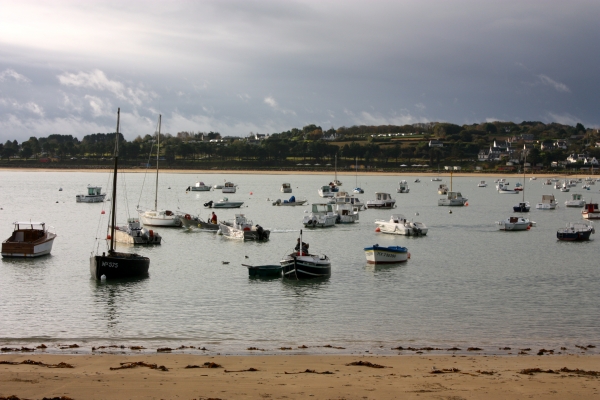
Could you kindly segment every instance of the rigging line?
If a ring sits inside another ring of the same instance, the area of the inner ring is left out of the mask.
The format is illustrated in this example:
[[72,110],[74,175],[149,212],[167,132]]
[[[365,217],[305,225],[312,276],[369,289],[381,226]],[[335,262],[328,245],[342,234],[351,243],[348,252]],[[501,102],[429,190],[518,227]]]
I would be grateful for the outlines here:
[[140,195],[138,201],[137,208],[139,211],[139,206],[141,199],[143,192],[144,194],[144,190],[145,181],[147,176],[150,163],[150,160],[152,156],[152,152],[154,145],[154,143],[152,143],[151,146],[150,153],[149,151],[148,159],[146,163],[146,170],[144,174],[144,178],[142,184],[141,190],[140,191]]

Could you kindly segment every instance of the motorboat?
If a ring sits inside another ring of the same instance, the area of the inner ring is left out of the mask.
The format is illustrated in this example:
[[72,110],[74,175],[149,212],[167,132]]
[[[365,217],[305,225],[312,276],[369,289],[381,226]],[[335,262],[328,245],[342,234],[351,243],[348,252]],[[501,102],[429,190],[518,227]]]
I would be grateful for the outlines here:
[[375,223],[377,225],[376,232],[391,234],[411,236],[422,236],[427,235],[428,229],[424,224],[420,222],[408,221],[404,215],[400,214],[392,214],[390,220],[376,220]]
[[271,203],[275,206],[295,206],[304,205],[306,204],[308,200],[304,199],[298,200],[295,196],[291,196],[289,200],[285,200],[277,199],[275,202]]
[[499,184],[498,193],[501,194],[518,194],[518,191],[515,190],[501,184]]
[[515,185],[514,190],[519,192],[522,191],[523,191],[523,185],[519,182],[518,181]]
[[358,169],[357,160],[355,157],[355,186],[356,186],[353,191],[353,193],[359,194],[363,194],[364,192],[364,190],[358,186],[358,178],[357,180],[358,173]]
[[584,219],[591,220],[596,220],[600,219],[600,210],[598,206],[598,203],[588,203],[584,206],[584,210],[582,212],[582,216]]
[[337,218],[337,214],[333,211],[333,204],[313,203],[311,213],[303,217],[303,225],[310,228],[319,227],[327,227],[334,226],[336,222]]
[[566,227],[557,230],[557,239],[563,241],[584,241],[589,240],[591,234],[595,233],[595,229],[591,222],[581,221],[582,222],[567,223]]
[[543,185],[551,185],[553,184],[551,179],[547,178],[549,179],[546,179],[543,183]]
[[2,242],[1,253],[2,257],[8,257],[31,258],[50,254],[56,234],[48,230],[44,222],[37,222],[30,221],[26,222],[13,222],[14,229],[10,237]]
[[231,182],[225,182],[225,183],[222,188],[222,193],[236,193],[236,185]]
[[483,180],[476,186],[481,187],[487,187],[487,185],[486,181]]
[[375,195],[375,200],[368,200],[366,204],[366,208],[386,209],[390,209],[395,207],[395,199],[392,199],[390,193],[376,192]]
[[353,223],[359,220],[359,207],[350,204],[340,203],[334,205],[334,212],[337,216],[336,223],[340,223],[344,224],[349,223]]
[[410,189],[409,190],[408,184],[406,180],[401,180],[397,189],[397,193],[409,193]]
[[542,202],[536,204],[536,209],[547,210],[553,210],[556,208],[557,204],[554,195],[542,195]]
[[335,156],[335,161],[334,168],[335,174],[333,184],[338,187],[343,185],[341,181],[337,179],[337,153]]
[[588,183],[584,183],[586,184],[582,185],[582,189],[586,190],[590,190],[591,188],[591,187]]
[[161,244],[162,238],[160,234],[151,229],[147,229],[141,225],[139,218],[129,218],[126,225],[115,227],[115,241],[120,243],[133,244],[148,245]]
[[366,208],[365,204],[358,198],[343,191],[342,191],[336,193],[327,203],[334,204],[349,204],[358,207],[359,212],[360,211]]
[[218,223],[213,223],[209,220],[205,220],[199,216],[193,216],[189,214],[184,214],[179,216],[182,223],[182,226],[188,229],[194,228],[198,228],[202,230],[216,231],[220,228]]
[[443,195],[447,194],[448,192],[448,186],[445,184],[439,184],[438,190],[438,194]]
[[281,192],[284,193],[292,193],[292,188],[290,183],[283,183],[280,189]]
[[247,219],[244,214],[236,214],[232,224],[219,223],[219,229],[222,235],[228,238],[235,239],[245,240],[265,241],[269,240],[270,230],[263,229],[259,224],[254,225],[252,221]]
[[438,206],[465,206],[467,203],[468,199],[463,197],[462,196],[461,192],[448,192],[446,196],[447,197],[442,198],[438,200]]
[[106,196],[106,193],[101,193],[101,186],[87,186],[87,194],[76,195],[76,202],[81,203],[81,202],[88,203],[103,202]]
[[207,185],[203,182],[201,181],[197,181],[194,186],[191,186],[186,189],[186,191],[209,191],[213,188],[212,187],[211,185]]
[[560,191],[563,192],[569,192],[570,190],[569,183],[568,185],[567,181],[564,181],[560,187]]
[[213,184],[213,189],[220,190],[224,187],[223,186],[222,184],[215,184],[214,186]]
[[568,207],[579,207],[577,208],[585,207],[586,202],[582,195],[583,194],[576,193],[572,193],[571,196],[571,200],[569,200],[565,201],[565,206]]
[[523,201],[513,206],[513,211],[516,212],[529,212],[530,210],[530,203],[527,201]]
[[508,189],[509,183],[503,182],[498,182],[496,185],[496,189],[499,190],[504,187]]
[[319,196],[324,198],[327,197],[333,197],[338,190],[333,190],[338,188],[334,186],[336,185],[325,185],[318,189],[318,192]]
[[442,181],[442,178],[438,177],[435,177],[430,180],[433,182],[435,182]]
[[[119,153],[118,149],[120,110],[119,108],[117,118],[117,125],[115,137],[114,165],[113,178],[112,203],[111,221],[109,224],[110,233],[107,238],[108,244],[108,252],[104,252],[100,255],[98,251],[90,257],[90,272],[92,277],[97,280],[108,279],[112,279],[148,276],[150,258],[133,253],[117,252],[115,249],[115,224],[117,196],[117,174]],[[159,117],[159,126],[160,124],[160,115]]]
[[144,225],[151,226],[174,227],[181,227],[181,222],[178,216],[173,211],[162,209],[158,209],[158,191],[159,165],[160,141],[161,117],[159,114],[158,129],[156,133],[157,137],[156,171],[155,194],[154,208],[150,210],[145,210],[138,209],[139,218]]
[[417,180],[416,178],[414,182],[416,183],[420,183],[421,182],[419,178],[417,178]]
[[531,178],[530,176],[530,181],[534,181],[537,180],[537,177],[533,176]]
[[204,203],[204,206],[208,208],[238,208],[242,206],[244,202],[236,201],[229,201],[228,197],[223,197],[223,198],[215,202],[211,201]]
[[499,230],[510,231],[515,231],[526,230],[535,225],[530,220],[519,216],[513,216],[500,221],[496,221],[496,224],[499,225]]
[[365,191],[361,188],[359,187],[355,187],[357,188],[354,188],[353,193],[359,194],[363,194],[364,192]]
[[407,261],[410,255],[406,247],[396,246],[392,246],[384,247],[377,244],[372,246],[364,248],[365,253],[368,264],[389,264],[405,262]]
[[[284,279],[302,280],[306,279],[325,278],[330,277],[331,273],[331,263],[329,258],[325,255],[318,255],[309,253],[308,244],[303,242],[300,237],[299,243],[294,251],[283,258],[280,262],[282,269],[282,275]],[[303,246],[298,246],[301,242]]]

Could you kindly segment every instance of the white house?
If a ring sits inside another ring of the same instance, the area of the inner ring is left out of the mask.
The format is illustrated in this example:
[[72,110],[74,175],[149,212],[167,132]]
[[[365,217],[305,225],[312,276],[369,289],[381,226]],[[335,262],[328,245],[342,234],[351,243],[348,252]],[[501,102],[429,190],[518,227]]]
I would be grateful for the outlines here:
[[429,147],[443,147],[443,142],[442,142],[438,140],[433,139],[429,141]]

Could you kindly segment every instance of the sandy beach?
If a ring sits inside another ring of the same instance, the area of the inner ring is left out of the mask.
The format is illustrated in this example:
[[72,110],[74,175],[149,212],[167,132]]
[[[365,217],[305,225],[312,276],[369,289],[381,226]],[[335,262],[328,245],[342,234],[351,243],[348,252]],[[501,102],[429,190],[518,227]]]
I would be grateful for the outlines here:
[[[597,398],[600,394],[600,355],[493,356],[477,355],[458,355],[362,356],[342,355],[210,356],[177,354],[143,355],[63,355],[5,354],[0,356],[0,399],[15,396],[20,399],[63,398],[68,399],[236,399],[244,398],[255,399],[457,399],[570,399]],[[43,365],[19,364],[27,359]]]

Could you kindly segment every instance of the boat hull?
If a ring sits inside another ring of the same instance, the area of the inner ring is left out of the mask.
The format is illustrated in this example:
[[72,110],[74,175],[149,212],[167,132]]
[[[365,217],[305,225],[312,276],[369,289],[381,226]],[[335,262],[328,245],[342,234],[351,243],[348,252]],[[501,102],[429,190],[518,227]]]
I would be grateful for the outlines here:
[[276,277],[281,277],[282,273],[282,265],[269,265],[255,266],[245,265],[248,269],[249,277],[267,277],[271,278]]
[[319,215],[308,215],[303,220],[303,225],[307,228],[317,228],[330,227],[335,225],[337,217],[334,215],[325,215],[327,216]]
[[50,254],[56,234],[47,231],[44,239],[32,242],[14,242],[7,240],[2,243],[2,248],[1,253],[2,257],[31,258],[38,257]]
[[115,229],[115,241],[119,243],[131,244],[138,245],[156,245],[161,244],[161,236],[155,233],[153,230],[149,230],[146,232],[143,230],[134,230],[129,232],[125,230],[119,229]]
[[147,276],[149,271],[150,259],[136,254],[113,252],[112,254],[106,255],[98,255],[90,257],[90,272],[92,277],[97,280],[101,279],[103,275],[108,279],[115,279]]
[[101,194],[103,195],[88,196],[90,195],[77,195],[76,198],[76,202],[81,203],[91,203],[102,202],[105,200],[106,194]]
[[393,209],[395,205],[395,201],[391,202],[382,202],[372,203],[368,201],[366,205],[367,208],[378,209]]
[[228,238],[235,239],[244,240],[265,241],[269,240],[270,232],[269,230],[264,230],[260,232],[255,229],[248,230],[244,230],[236,228],[223,224],[219,224],[219,228],[224,236]]
[[281,261],[282,271],[283,277],[287,279],[299,280],[321,278],[326,278],[331,276],[331,265],[327,256],[306,255],[306,256],[292,254]]
[[398,246],[383,247],[375,246],[364,248],[366,259],[368,264],[392,264],[404,262],[408,261],[408,252],[407,248]]
[[193,186],[192,188],[191,186],[191,191],[210,191],[211,189],[211,187],[210,186],[198,187]]
[[558,230],[557,233],[557,239],[563,241],[585,241],[589,240],[592,232],[591,230],[585,231],[576,231]]

